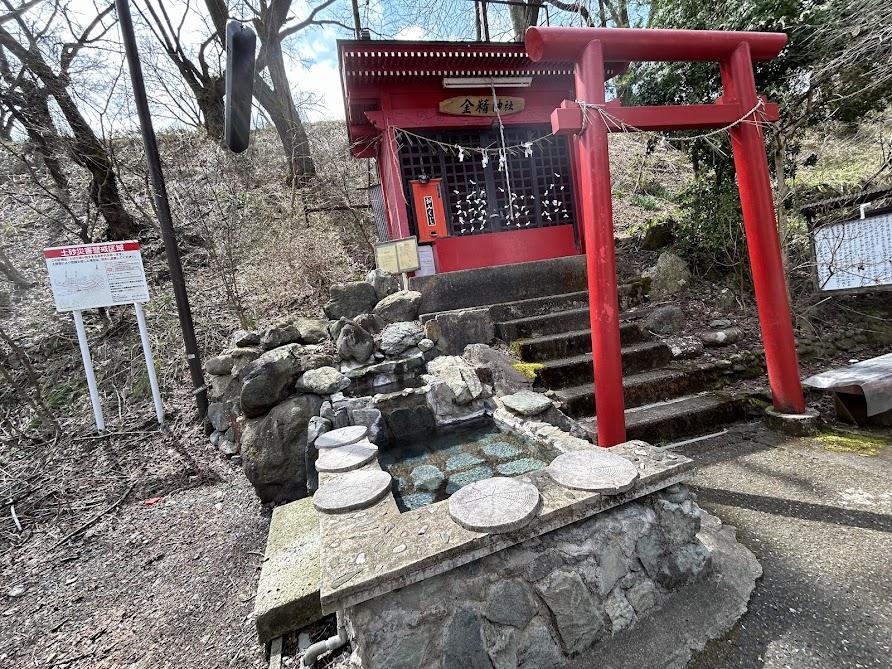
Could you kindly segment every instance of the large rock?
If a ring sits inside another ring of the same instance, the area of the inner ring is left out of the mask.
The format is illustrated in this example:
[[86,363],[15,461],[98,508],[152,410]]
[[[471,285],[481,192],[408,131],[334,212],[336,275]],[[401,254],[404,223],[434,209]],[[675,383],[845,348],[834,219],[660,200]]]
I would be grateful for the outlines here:
[[283,322],[266,329],[261,336],[260,345],[264,350],[270,350],[292,343],[299,343],[301,339],[300,332],[294,324],[289,322]]
[[419,343],[424,337],[424,332],[421,326],[417,323],[413,321],[392,323],[386,326],[381,333],[381,340],[380,347],[381,351],[388,355],[397,355],[409,348]]
[[231,427],[231,421],[229,405],[224,402],[211,402],[208,407],[207,413],[208,419],[214,429],[219,432],[226,432]]
[[228,349],[225,353],[233,358],[234,362],[230,373],[234,376],[240,375],[243,369],[249,364],[258,358],[264,351],[258,347],[246,347],[242,348],[236,348]]
[[514,413],[524,416],[536,416],[553,407],[552,401],[545,395],[528,390],[522,390],[516,393],[504,396],[501,398],[506,407]]
[[492,383],[497,394],[501,395],[514,393],[524,388],[528,388],[532,383],[529,379],[519,372],[513,366],[515,360],[505,353],[484,344],[472,344],[466,347],[462,357],[473,366],[488,368]]
[[241,432],[241,447],[245,473],[262,502],[288,502],[307,495],[306,457],[307,439],[307,429],[310,418],[319,412],[322,401],[318,395],[293,395],[276,406],[265,417],[244,421]]
[[397,277],[381,269],[373,269],[366,275],[366,282],[373,286],[376,292],[379,301],[387,296],[396,292],[400,289]]
[[699,334],[699,338],[705,346],[712,347],[717,347],[726,346],[737,342],[743,334],[742,330],[737,327],[731,327],[724,329],[706,331]]
[[324,366],[316,369],[306,371],[298,380],[296,384],[297,389],[303,391],[313,393],[320,395],[328,395],[338,392],[347,388],[351,383],[350,379],[334,368],[329,366]]
[[484,611],[486,618],[492,622],[522,629],[527,625],[536,613],[538,609],[537,601],[528,587],[522,581],[515,579],[500,580],[491,586]]
[[302,317],[295,318],[294,325],[299,333],[301,343],[308,344],[318,344],[328,340],[328,321],[321,319]]
[[651,312],[646,319],[645,323],[647,329],[655,333],[664,334],[678,333],[682,330],[685,324],[685,315],[682,309],[678,306],[674,304],[669,304],[658,307]]
[[417,318],[422,296],[419,291],[398,291],[380,300],[374,307],[373,313],[386,323],[392,323],[404,321],[413,321]]
[[340,328],[340,332],[337,336],[337,350],[338,354],[342,359],[347,360],[351,359],[361,363],[369,359],[373,353],[375,348],[374,338],[366,331],[354,323],[348,321]]
[[565,570],[559,570],[552,573],[548,580],[537,584],[540,594],[551,611],[565,650],[569,655],[578,652],[592,645],[602,636],[604,629],[604,613],[601,607],[597,606],[590,592],[578,574]]
[[438,336],[436,340],[439,349],[448,355],[461,355],[469,344],[488,344],[493,341],[495,335],[494,324],[488,309],[481,308],[447,312],[439,314],[432,320],[436,322],[436,326],[432,326]]
[[669,245],[674,239],[675,222],[667,220],[648,225],[641,238],[641,247],[646,250],[654,251]]
[[235,362],[235,358],[226,351],[216,356],[207,359],[205,363],[205,369],[208,374],[221,375],[229,375],[232,371],[233,366]]
[[453,394],[453,403],[460,405],[466,404],[482,397],[484,393],[484,389],[476,370],[460,357],[456,356],[441,356],[429,362],[427,366],[428,372],[445,382]]
[[674,253],[665,250],[658,258],[656,265],[645,273],[651,280],[651,291],[656,295],[671,295],[679,292],[690,283],[691,274],[686,262]]
[[242,370],[242,385],[240,395],[240,401],[243,412],[247,417],[252,418],[263,414],[270,408],[289,395],[299,374],[303,372],[300,357],[303,347],[298,344],[290,344],[264,353]]
[[233,348],[237,348],[257,346],[260,344],[260,334],[255,332],[243,330],[237,330],[230,338],[230,344]]
[[356,281],[330,286],[330,300],[324,307],[325,315],[330,319],[336,320],[343,317],[348,318],[353,318],[357,315],[370,312],[378,302],[378,298],[375,288],[370,284],[364,281]]

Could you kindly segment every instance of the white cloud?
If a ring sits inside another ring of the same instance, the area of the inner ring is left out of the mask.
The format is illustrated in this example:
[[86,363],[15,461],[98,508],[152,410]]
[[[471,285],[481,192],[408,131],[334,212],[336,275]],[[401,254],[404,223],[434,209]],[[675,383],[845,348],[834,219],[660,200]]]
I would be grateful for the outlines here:
[[408,40],[417,41],[425,39],[427,32],[426,28],[416,25],[411,25],[403,28],[395,35],[395,39],[400,40]]
[[317,62],[306,65],[296,62],[292,63],[288,73],[289,79],[297,101],[300,97],[301,92],[312,94],[317,103],[304,110],[309,121],[344,119],[344,106],[340,73],[336,63],[331,60],[322,60]]

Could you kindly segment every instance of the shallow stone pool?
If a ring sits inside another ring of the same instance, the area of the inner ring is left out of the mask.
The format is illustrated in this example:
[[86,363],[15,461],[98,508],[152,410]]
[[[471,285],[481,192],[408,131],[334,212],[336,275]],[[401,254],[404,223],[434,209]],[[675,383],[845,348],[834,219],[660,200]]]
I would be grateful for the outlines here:
[[392,475],[394,496],[401,511],[407,511],[445,499],[465,485],[494,476],[515,476],[546,467],[558,453],[546,447],[535,444],[521,437],[501,431],[490,421],[483,421],[447,429],[412,441],[404,441],[399,446],[378,454],[379,465]]

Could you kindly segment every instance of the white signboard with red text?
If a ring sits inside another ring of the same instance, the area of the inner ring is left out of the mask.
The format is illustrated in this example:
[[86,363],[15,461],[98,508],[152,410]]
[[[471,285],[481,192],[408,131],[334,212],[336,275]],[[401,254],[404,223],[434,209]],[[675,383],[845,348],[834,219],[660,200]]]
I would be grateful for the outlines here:
[[163,425],[164,413],[142,305],[150,299],[139,245],[139,241],[125,241],[46,248],[43,253],[57,310],[73,314],[97,429],[103,432],[105,425],[82,314],[82,310],[128,304],[134,305],[158,422]]
[[50,248],[43,250],[57,311],[71,311],[136,303],[149,302],[149,296],[139,243],[135,241],[125,241]]

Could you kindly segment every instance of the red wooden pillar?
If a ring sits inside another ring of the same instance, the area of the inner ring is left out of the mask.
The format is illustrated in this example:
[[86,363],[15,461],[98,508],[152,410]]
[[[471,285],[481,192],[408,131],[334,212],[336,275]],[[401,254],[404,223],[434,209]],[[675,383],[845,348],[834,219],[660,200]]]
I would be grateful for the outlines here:
[[[752,123],[740,123],[730,130],[746,235],[768,374],[775,410],[784,413],[802,413],[806,409],[801,386],[789,303],[763,137],[760,126]],[[725,98],[737,100],[744,111],[755,107],[757,99],[749,45],[742,41],[729,58],[720,64]]]
[[402,184],[402,176],[399,163],[397,142],[395,130],[389,125],[382,133],[382,138],[379,149],[379,175],[381,179],[385,205],[387,211],[389,228],[392,239],[404,238],[409,236],[409,223],[405,195]]
[[[590,120],[577,140],[583,236],[586,250],[596,406],[598,444],[604,448],[626,441],[617,283],[612,212],[612,198],[608,146],[608,130],[595,110],[590,110]],[[580,53],[575,66],[576,98],[592,104],[605,104],[604,60],[601,41],[593,40]]]

